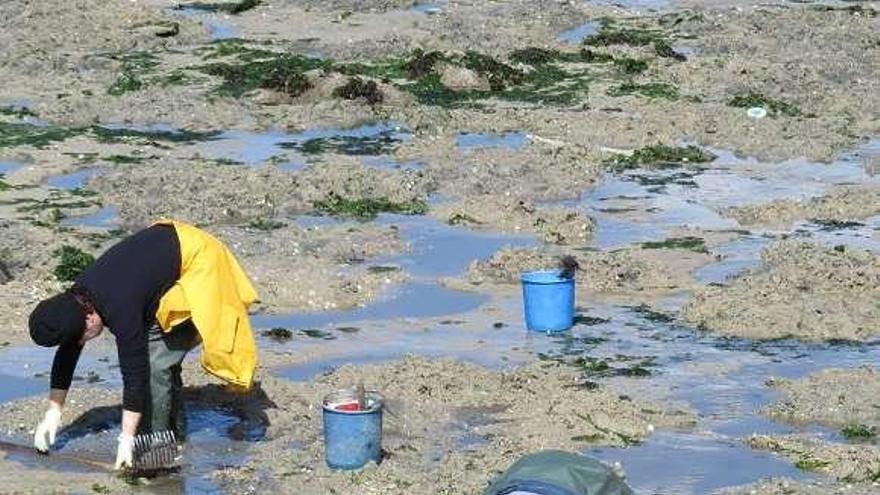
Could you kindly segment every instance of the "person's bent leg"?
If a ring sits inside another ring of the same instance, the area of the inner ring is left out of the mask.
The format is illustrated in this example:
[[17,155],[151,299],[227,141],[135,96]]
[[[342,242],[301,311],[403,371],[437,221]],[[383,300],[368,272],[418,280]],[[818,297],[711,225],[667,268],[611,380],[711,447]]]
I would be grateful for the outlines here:
[[150,373],[150,393],[149,410],[146,418],[148,423],[141,432],[154,432],[173,430],[179,440],[184,440],[186,435],[185,422],[178,418],[183,418],[182,407],[180,366],[188,351],[198,344],[197,334],[193,325],[187,321],[165,333],[158,326],[154,326],[149,333]]
[[169,420],[170,427],[175,433],[176,438],[180,441],[186,441],[187,424],[183,396],[183,384],[181,376],[182,366],[182,361],[188,351],[198,346],[200,342],[200,337],[193,323],[189,320],[172,329],[173,341],[168,344],[184,355],[171,369],[171,412]]

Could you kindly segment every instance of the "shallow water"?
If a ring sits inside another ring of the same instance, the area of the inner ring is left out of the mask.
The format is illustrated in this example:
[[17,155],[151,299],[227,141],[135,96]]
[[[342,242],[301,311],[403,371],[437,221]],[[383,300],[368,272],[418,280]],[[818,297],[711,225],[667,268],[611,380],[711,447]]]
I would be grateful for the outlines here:
[[119,208],[112,205],[103,207],[95,213],[87,215],[81,215],[68,217],[61,220],[61,225],[69,227],[91,228],[98,229],[113,229],[118,227],[120,221]]
[[410,9],[412,12],[416,12],[421,14],[432,15],[442,12],[446,6],[446,1],[434,1],[432,2],[416,2]]
[[218,40],[229,39],[238,37],[239,33],[238,29],[226,22],[222,22],[221,14],[207,12],[201,9],[189,7],[169,9],[172,13],[187,18],[196,20],[204,25],[213,40]]
[[17,170],[22,167],[22,164],[17,162],[0,160],[0,175],[5,175],[13,172]]
[[429,217],[382,214],[376,221],[381,225],[396,225],[403,239],[412,245],[412,249],[404,255],[379,258],[370,261],[370,265],[399,266],[410,276],[411,282],[398,288],[392,289],[379,300],[364,307],[348,311],[323,312],[276,316],[254,316],[254,325],[260,327],[274,327],[278,326],[294,328],[331,326],[340,323],[401,318],[425,318],[472,311],[488,300],[486,296],[476,293],[466,293],[445,288],[437,283],[437,278],[456,275],[464,272],[471,261],[488,257],[504,246],[531,246],[536,242],[530,237],[482,233],[462,228],[449,227]]
[[[632,397],[666,397],[697,413],[698,421],[693,430],[659,431],[642,444],[625,448],[587,448],[585,452],[622,464],[639,493],[696,494],[769,476],[811,478],[778,455],[750,450],[741,440],[752,433],[785,433],[793,429],[766,418],[760,411],[776,397],[764,384],[769,377],[799,377],[826,368],[875,364],[880,358],[880,345],[835,346],[719,339],[627,307],[596,301],[580,313],[609,320],[591,326],[580,324],[566,334],[550,336],[525,331],[517,292],[493,297],[443,288],[439,278],[463,275],[471,261],[488,257],[504,246],[535,246],[534,238],[487,233],[449,226],[425,216],[380,215],[376,223],[396,226],[413,248],[402,255],[371,260],[369,264],[398,266],[407,272],[411,280],[364,307],[343,311],[252,317],[255,328],[285,327],[297,330],[290,342],[279,343],[259,336],[262,349],[289,352],[301,364],[277,370],[278,375],[301,381],[347,363],[364,364],[394,360],[407,353],[460,358],[497,369],[539,358],[570,361],[579,356],[605,360],[618,370],[642,362],[651,378],[590,378],[625,388]],[[605,249],[664,239],[687,227],[731,232],[740,226],[717,210],[788,197],[807,198],[823,194],[836,185],[873,183],[880,180],[870,166],[880,153],[880,140],[875,139],[827,164],[796,160],[772,164],[715,150],[719,158],[704,170],[634,171],[607,177],[593,190],[565,205],[581,208],[596,217],[599,229],[590,246]],[[348,130],[322,129],[298,133],[229,131],[189,146],[249,165],[261,164],[280,154],[293,169],[305,162],[311,145],[362,156],[370,166],[401,166],[387,156],[396,145],[412,136],[404,127],[390,122]],[[775,238],[787,233],[824,244],[879,250],[880,216],[851,227],[830,229],[807,222],[786,231],[737,232],[730,240],[710,248],[719,259],[694,273],[702,283],[719,283],[759,263],[760,251]],[[245,431],[243,439],[259,439],[259,429],[237,428],[241,421],[227,411],[196,410],[191,417],[190,467],[172,480],[185,492],[201,493],[215,490],[206,475],[216,466],[244,460],[248,443],[229,440],[230,431]],[[24,348],[0,349],[0,375],[18,380],[0,399],[11,400],[45,386],[45,377],[34,378],[35,370],[49,370],[52,354]],[[517,150],[528,144],[525,133],[511,131],[499,134],[461,133],[456,142],[461,153],[489,146]],[[100,349],[86,351],[78,371],[86,380],[91,370],[108,386],[120,387],[113,358]],[[93,169],[50,179],[50,187],[72,189],[83,186]],[[470,448],[482,440],[468,433],[469,416],[451,427],[460,448]],[[71,448],[95,449],[99,434],[90,439],[69,438]],[[687,296],[683,295],[657,304],[674,314]],[[104,210],[84,223],[108,225],[108,213]],[[334,221],[325,218],[301,218],[296,221],[304,226]],[[810,426],[808,430],[834,438],[834,433]]]
[[90,168],[51,177],[47,181],[48,186],[51,188],[71,190],[83,188],[88,181],[90,179],[98,174],[100,170],[96,168]]
[[573,45],[579,45],[586,37],[591,36],[597,33],[601,27],[601,23],[597,21],[589,21],[581,25],[561,32],[557,35],[557,39],[561,42]]
[[411,132],[398,124],[391,122],[378,122],[349,129],[331,128],[312,129],[296,133],[277,131],[252,132],[246,131],[226,131],[211,139],[209,143],[196,144],[195,148],[204,156],[217,159],[230,160],[252,166],[263,164],[272,159],[280,163],[283,168],[290,170],[299,168],[307,163],[309,156],[314,156],[324,150],[350,155],[376,157],[393,162],[387,155],[399,144],[412,138]]
[[[547,336],[524,331],[519,296],[507,296],[474,311],[456,314],[446,321],[389,318],[368,324],[363,330],[335,341],[330,355],[278,371],[282,376],[301,381],[346,363],[365,364],[391,360],[407,352],[435,356],[450,356],[497,368],[536,358],[570,360],[579,355],[606,360],[615,367],[627,367],[630,359],[645,359],[652,378],[595,378],[616,387],[626,383],[625,389],[636,396],[664,397],[695,411],[699,418],[693,430],[659,431],[642,444],[625,448],[588,449],[584,452],[622,464],[638,493],[698,494],[775,475],[808,480],[815,475],[798,470],[789,460],[771,453],[751,450],[742,440],[752,434],[781,434],[797,430],[763,416],[762,410],[774,400],[775,392],[763,384],[770,377],[797,378],[827,368],[875,364],[880,356],[880,347],[871,344],[850,346],[814,345],[791,342],[764,343],[721,339],[670,323],[658,321],[629,307],[599,303],[582,311],[587,315],[611,320],[594,326],[578,325],[567,335]],[[599,228],[594,246],[608,248],[650,240],[661,240],[685,226],[728,231],[739,227],[735,221],[718,215],[718,209],[790,197],[807,198],[823,194],[836,185],[872,183],[877,179],[865,166],[876,149],[876,140],[825,165],[796,159],[776,165],[723,153],[707,170],[660,172],[637,171],[605,179],[597,188],[570,205],[583,207],[598,218]],[[718,260],[694,273],[702,283],[722,283],[741,271],[758,266],[762,249],[779,235],[792,233],[824,244],[877,249],[876,229],[880,228],[880,218],[870,218],[859,226],[830,230],[807,222],[786,232],[733,233],[731,240],[711,248]],[[463,269],[460,262],[446,270],[421,269],[420,246],[425,241],[413,235],[414,253],[398,259],[397,264],[408,265],[407,256],[413,256],[408,269],[427,278]],[[469,436],[465,425],[453,433],[463,449],[481,440]],[[800,429],[837,441],[837,433],[812,425]],[[658,304],[674,314],[687,297],[676,297]],[[496,135],[489,139],[481,137],[477,145],[510,145]],[[451,239],[444,252],[455,253],[458,243]],[[414,225],[431,223],[419,218],[409,220]]]
[[[880,177],[872,173],[867,165],[878,154],[878,139],[874,139],[851,152],[842,154],[829,165],[800,159],[776,163],[762,162],[753,158],[743,158],[723,150],[711,150],[719,157],[704,168],[649,171],[639,169],[605,177],[597,187],[583,195],[579,201],[566,201],[564,205],[583,208],[596,219],[599,227],[592,243],[596,247],[605,249],[669,237],[682,228],[695,227],[704,230],[727,230],[740,228],[737,222],[720,214],[721,209],[758,204],[780,199],[807,199],[825,194],[835,186],[880,184]],[[841,243],[855,242],[852,235]],[[868,227],[858,235],[864,238],[868,232]],[[868,240],[861,244],[872,246],[872,241]]]
[[525,133],[517,131],[509,131],[500,134],[484,133],[460,133],[456,138],[456,143],[457,147],[460,152],[465,152],[477,149],[490,148],[499,148],[516,150],[524,147],[528,142],[528,137]]

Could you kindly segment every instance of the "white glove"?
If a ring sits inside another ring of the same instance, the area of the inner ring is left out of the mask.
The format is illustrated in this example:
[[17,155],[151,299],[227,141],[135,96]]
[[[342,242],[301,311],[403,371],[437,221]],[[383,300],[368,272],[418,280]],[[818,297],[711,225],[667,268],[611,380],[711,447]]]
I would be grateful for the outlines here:
[[118,436],[118,442],[117,455],[115,465],[115,469],[118,470],[128,467],[132,467],[133,461],[134,437],[123,433]]
[[43,419],[38,425],[35,431],[34,442],[34,446],[40,453],[48,453],[49,449],[55,442],[57,432],[61,425],[61,409],[54,407],[50,407],[46,412]]

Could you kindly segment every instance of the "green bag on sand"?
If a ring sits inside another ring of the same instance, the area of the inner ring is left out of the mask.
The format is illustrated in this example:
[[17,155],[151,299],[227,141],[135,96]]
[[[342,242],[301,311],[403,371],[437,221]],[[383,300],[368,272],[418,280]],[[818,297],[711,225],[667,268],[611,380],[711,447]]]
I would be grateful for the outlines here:
[[526,455],[519,459],[498,478],[484,491],[482,495],[505,495],[519,493],[543,495],[635,495],[632,490],[612,468],[593,458],[568,452],[553,450],[548,450]]

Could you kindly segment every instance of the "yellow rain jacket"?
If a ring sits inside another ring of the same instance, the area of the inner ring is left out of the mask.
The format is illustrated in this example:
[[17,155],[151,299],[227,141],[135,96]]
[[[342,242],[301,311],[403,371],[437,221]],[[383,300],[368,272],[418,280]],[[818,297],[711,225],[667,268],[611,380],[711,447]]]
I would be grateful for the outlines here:
[[181,263],[179,280],[161,298],[156,315],[160,327],[167,332],[190,317],[201,336],[203,346],[200,362],[205,370],[227,382],[247,389],[251,387],[256,366],[256,347],[247,311],[250,305],[257,300],[258,296],[247,276],[227,247],[209,234],[193,226],[177,221],[164,220],[156,223],[174,226],[180,243]]

